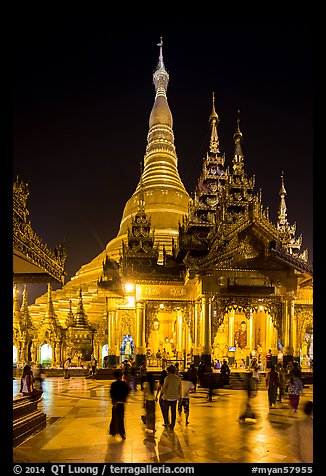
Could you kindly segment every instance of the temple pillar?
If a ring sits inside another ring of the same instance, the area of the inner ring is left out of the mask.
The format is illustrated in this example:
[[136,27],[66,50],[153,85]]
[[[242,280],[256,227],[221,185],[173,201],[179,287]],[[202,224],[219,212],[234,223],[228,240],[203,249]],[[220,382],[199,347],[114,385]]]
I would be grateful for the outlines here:
[[136,346],[137,352],[135,361],[137,366],[140,366],[146,359],[146,352],[145,329],[145,307],[143,302],[140,301],[136,303]]
[[176,335],[176,346],[177,358],[180,358],[180,355],[182,355],[183,334],[183,318],[181,310],[177,309],[177,316]]
[[267,311],[265,314],[266,337],[266,350],[268,353],[268,350],[273,348],[272,335],[272,323],[270,314]]
[[251,352],[252,349],[253,351],[254,345],[254,330],[255,332],[254,325],[254,321],[253,314],[252,310],[250,310],[249,327],[249,337],[248,346]]
[[116,354],[116,310],[111,309],[109,310],[108,311],[108,365],[111,366],[115,366],[117,365],[119,360]]
[[283,304],[283,315],[284,329],[285,343],[283,351],[283,364],[285,368],[289,361],[293,361],[293,328],[292,328],[294,317],[294,299],[292,295],[287,295]]
[[184,370],[186,369],[187,365],[187,357],[188,341],[187,324],[185,320],[184,319],[183,332],[183,346],[184,364]]
[[200,302],[196,301],[195,303],[194,314],[194,351],[193,355],[194,359],[194,365],[197,366],[199,365],[201,353],[200,338],[201,314]]
[[292,334],[291,332],[292,338],[292,344],[293,350],[294,360],[300,361],[300,346],[298,346],[298,317],[296,313],[294,311],[294,299],[293,301],[293,309],[292,328]]
[[231,310],[229,310],[229,317],[228,336],[228,346],[234,346],[234,326],[235,312],[233,308],[233,306]]
[[211,354],[212,350],[211,345],[211,300],[209,297],[204,295],[201,300],[202,304],[201,309],[202,307],[202,317],[203,323],[202,327],[203,331],[202,342],[203,347],[202,352],[202,359],[207,363],[211,364]]

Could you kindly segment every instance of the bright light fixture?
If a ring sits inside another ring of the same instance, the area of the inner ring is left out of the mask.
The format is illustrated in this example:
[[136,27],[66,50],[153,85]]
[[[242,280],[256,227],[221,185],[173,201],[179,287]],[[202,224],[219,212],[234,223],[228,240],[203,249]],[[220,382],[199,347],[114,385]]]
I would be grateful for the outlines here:
[[134,290],[134,285],[131,283],[126,283],[125,286],[125,291],[128,292],[133,292]]

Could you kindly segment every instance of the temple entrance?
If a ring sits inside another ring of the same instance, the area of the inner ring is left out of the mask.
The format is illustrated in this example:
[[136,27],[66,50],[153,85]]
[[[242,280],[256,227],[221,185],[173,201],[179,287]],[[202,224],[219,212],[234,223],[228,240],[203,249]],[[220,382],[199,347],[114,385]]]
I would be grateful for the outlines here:
[[103,368],[107,368],[108,364],[108,344],[106,344],[102,346],[102,366]]
[[222,323],[219,326],[215,336],[212,348],[212,360],[222,362],[225,358],[231,366],[235,368],[245,368],[249,367],[254,357],[265,366],[265,356],[269,349],[273,349],[276,356],[278,338],[277,331],[272,322],[272,318],[267,309],[263,306],[257,306],[245,312],[240,306],[229,306]]
[[147,350],[147,355],[150,357],[155,357],[159,352],[162,356],[165,355],[169,359],[175,358],[177,349],[176,348],[176,316],[174,312],[170,313],[169,312],[159,311],[153,321],[153,325],[149,336]]
[[40,362],[42,366],[46,367],[50,367],[52,363],[52,347],[48,344],[44,344],[41,346],[40,353]]
[[177,306],[173,306],[166,304],[160,304],[159,308],[156,313],[151,325],[147,345],[147,358],[155,360],[155,366],[163,366],[178,362],[180,370],[184,369],[189,362],[190,364],[192,343],[188,325],[183,314],[183,309]]

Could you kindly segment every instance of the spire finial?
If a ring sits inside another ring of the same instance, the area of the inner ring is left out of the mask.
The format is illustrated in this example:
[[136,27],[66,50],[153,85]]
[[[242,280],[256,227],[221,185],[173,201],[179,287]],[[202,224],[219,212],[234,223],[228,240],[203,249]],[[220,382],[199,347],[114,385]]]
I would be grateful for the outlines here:
[[210,152],[213,153],[219,153],[219,140],[217,130],[217,124],[219,123],[219,119],[218,115],[215,110],[215,94],[213,91],[212,96],[212,111],[209,118],[209,122],[211,125]]
[[159,61],[153,76],[153,81],[155,85],[156,91],[156,97],[158,96],[162,96],[166,97],[166,92],[168,84],[169,78],[169,76],[165,68],[163,60],[163,55],[162,51],[163,41],[161,36],[160,38],[160,42],[156,45],[160,47]]
[[160,38],[160,42],[156,45],[160,47],[159,59],[158,68],[161,69],[161,68],[165,69],[163,59],[163,53],[162,49],[163,45],[163,40],[161,36]]

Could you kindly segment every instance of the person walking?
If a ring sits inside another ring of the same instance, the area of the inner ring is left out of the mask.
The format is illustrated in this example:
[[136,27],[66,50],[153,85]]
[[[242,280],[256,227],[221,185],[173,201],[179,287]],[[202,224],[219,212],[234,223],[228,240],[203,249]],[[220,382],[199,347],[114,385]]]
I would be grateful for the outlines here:
[[225,385],[229,385],[229,381],[230,373],[231,373],[230,369],[226,360],[223,360],[223,363],[220,370],[220,374],[223,376],[224,384]]
[[143,385],[147,377],[147,371],[146,364],[144,361],[140,367],[140,382],[141,390],[143,390]]
[[91,360],[91,366],[92,376],[93,380],[96,372],[97,365],[97,361],[95,357],[93,356]]
[[294,424],[291,431],[291,436],[290,440],[291,444],[291,448],[295,462],[306,463],[313,463],[313,405],[313,401],[307,401],[304,406],[303,409],[305,416]]
[[189,396],[190,391],[194,390],[195,386],[194,385],[189,379],[189,374],[185,373],[181,382],[181,397],[178,403],[178,411],[181,422],[182,410],[183,407],[186,418],[186,425],[190,424],[189,423],[190,403],[190,394]]
[[136,391],[137,389],[137,370],[135,362],[133,362],[130,369],[130,384],[131,390]]
[[179,366],[179,364],[180,363],[176,362],[175,367],[176,368],[175,375],[179,376],[180,378],[181,376]]
[[191,364],[188,372],[189,380],[193,383],[194,387],[194,392],[196,392],[196,389],[198,377],[198,372],[194,364]]
[[[164,401],[164,425],[172,430],[174,430],[176,418],[176,410],[177,402],[181,397],[181,378],[175,374],[176,371],[175,366],[171,365],[168,369],[168,374],[164,381],[161,391],[162,397]],[[171,409],[171,422],[169,425],[169,409]]]
[[167,370],[164,367],[163,370],[161,372],[160,377],[157,388],[155,400],[157,401],[155,402],[159,401],[159,403],[163,418],[164,420],[164,410],[165,402],[162,397],[161,389],[162,389],[165,378],[168,374]]
[[122,380],[122,373],[121,369],[117,369],[114,373],[115,381],[111,385],[110,390],[110,394],[112,402],[112,416],[109,429],[109,434],[113,436],[119,434],[123,440],[126,439],[124,420],[125,407],[125,403],[129,394],[130,390],[129,386],[126,382]]
[[278,401],[281,402],[283,401],[283,397],[284,397],[287,386],[287,380],[288,380],[286,371],[284,368],[282,363],[280,361],[276,366],[276,370],[279,374],[279,384]]
[[68,357],[64,363],[64,379],[68,379],[70,378],[69,369],[70,365],[71,367],[71,359],[69,356],[69,359]]
[[145,409],[145,418],[146,430],[155,434],[155,380],[153,375],[151,372],[147,372],[146,379],[143,385],[143,405]]
[[269,406],[271,408],[275,407],[277,396],[277,390],[279,386],[279,375],[275,368],[275,364],[272,364],[269,371],[266,375],[266,387],[268,391]]
[[266,365],[266,369],[271,369],[272,363],[272,353],[271,349],[268,349],[268,351],[265,356]]
[[301,393],[303,389],[303,383],[300,377],[300,374],[298,370],[293,370],[290,377],[287,382],[288,386],[288,391],[290,406],[292,410],[293,408],[293,413],[296,413],[298,408]]
[[243,411],[240,413],[238,421],[244,423],[247,418],[252,419],[257,419],[256,414],[252,407],[252,398],[255,398],[257,394],[257,380],[253,374],[253,369],[248,372],[244,373],[243,377],[245,386],[246,394],[247,394],[245,403]]

